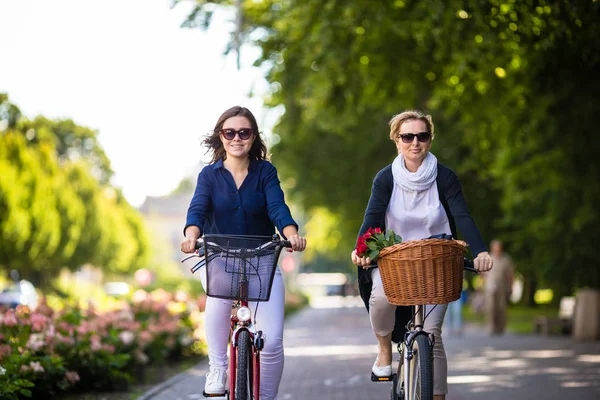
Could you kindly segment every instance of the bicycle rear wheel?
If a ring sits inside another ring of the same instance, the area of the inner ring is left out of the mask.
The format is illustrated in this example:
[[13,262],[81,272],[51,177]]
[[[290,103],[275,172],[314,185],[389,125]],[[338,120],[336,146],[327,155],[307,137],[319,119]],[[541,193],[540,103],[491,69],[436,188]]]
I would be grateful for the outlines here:
[[250,333],[244,329],[239,331],[238,337],[237,360],[237,372],[236,381],[235,400],[252,400],[252,386],[251,359],[250,355],[252,350],[250,340]]
[[413,400],[433,400],[433,358],[431,345],[428,337],[424,334],[418,334],[413,343],[413,359],[411,360],[409,382],[404,382],[403,388],[404,396],[400,395],[399,398],[403,398]]

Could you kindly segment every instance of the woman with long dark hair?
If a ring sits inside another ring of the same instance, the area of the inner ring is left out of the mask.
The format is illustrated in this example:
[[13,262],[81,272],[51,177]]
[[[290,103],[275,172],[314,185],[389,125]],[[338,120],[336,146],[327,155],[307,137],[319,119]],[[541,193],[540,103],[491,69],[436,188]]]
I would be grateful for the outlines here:
[[[303,251],[306,246],[306,239],[298,234],[298,226],[292,217],[289,209],[285,202],[276,169],[267,159],[267,149],[261,138],[256,119],[247,108],[236,106],[225,111],[219,118],[212,132],[203,142],[213,154],[212,163],[203,168],[198,177],[196,189],[188,210],[181,250],[186,253],[194,253],[196,240],[203,234],[229,234],[270,236],[275,233],[275,227],[292,245],[294,251]],[[283,337],[284,302],[284,283],[279,267],[276,272],[269,301],[261,303],[258,321],[267,339],[261,354],[261,374],[260,395],[263,400],[276,400],[284,362]],[[232,301],[209,297],[206,304],[205,317],[206,338],[208,346],[210,370],[206,379],[205,394],[223,394],[227,386],[227,344]]]

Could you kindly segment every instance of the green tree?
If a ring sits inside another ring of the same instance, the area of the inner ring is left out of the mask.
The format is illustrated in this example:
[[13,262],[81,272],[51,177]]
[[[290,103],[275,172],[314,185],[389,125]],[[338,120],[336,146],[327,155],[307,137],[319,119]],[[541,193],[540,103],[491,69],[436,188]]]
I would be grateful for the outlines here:
[[17,130],[25,133],[28,138],[31,145],[46,141],[52,143],[58,157],[61,162],[68,161],[82,161],[89,164],[89,170],[95,178],[104,184],[108,184],[113,174],[109,160],[99,143],[97,138],[98,132],[89,128],[77,125],[70,119],[49,120],[41,115],[30,121],[26,119],[21,119]]
[[[387,136],[387,122],[392,115],[410,107],[429,110],[435,118],[437,136],[431,151],[459,173],[471,209],[485,237],[503,237],[527,281],[553,286],[561,295],[580,285],[600,286],[600,274],[596,272],[599,259],[594,250],[593,238],[598,236],[598,214],[594,205],[600,200],[597,165],[599,140],[594,136],[594,111],[598,108],[600,44],[600,3],[586,0],[503,0],[348,2],[329,0],[297,1],[267,0],[242,2],[243,18],[238,37],[263,50],[256,64],[266,67],[271,90],[265,102],[272,107],[284,106],[285,112],[274,130],[282,137],[272,156],[283,176],[290,177],[288,188],[307,208],[324,207],[337,216],[337,232],[347,239],[332,251],[347,258],[356,236],[375,172],[392,160],[395,151]],[[197,8],[190,14],[186,25],[208,26],[216,4],[231,5],[230,1],[197,1]]]
[[52,160],[48,153],[49,149],[43,148],[38,151],[27,147],[23,136],[10,132],[3,135],[0,144],[1,169],[3,178],[0,184],[0,209],[2,233],[0,248],[1,259],[11,268],[23,271],[41,271],[56,251],[60,241],[60,215],[56,206],[56,197],[53,189],[53,177],[46,171],[54,169],[52,165],[48,165]]
[[23,277],[32,280],[37,285],[48,286],[63,267],[73,270],[88,262],[109,272],[129,273],[146,264],[149,256],[148,238],[140,215],[126,201],[120,192],[105,182],[112,173],[109,161],[96,139],[96,132],[76,125],[70,120],[53,121],[40,117],[30,121],[22,117],[17,107],[9,103],[8,96],[2,95],[0,99],[0,207],[0,270],[18,269]]
[[21,115],[19,108],[15,105],[9,102],[8,95],[4,93],[0,93],[0,121],[2,121],[4,126],[0,127],[0,130],[5,130],[9,128],[14,128]]

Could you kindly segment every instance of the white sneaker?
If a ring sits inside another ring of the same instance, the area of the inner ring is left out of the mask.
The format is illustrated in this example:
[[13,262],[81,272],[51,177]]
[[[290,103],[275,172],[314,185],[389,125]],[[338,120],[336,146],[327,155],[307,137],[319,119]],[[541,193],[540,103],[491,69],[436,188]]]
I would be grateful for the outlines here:
[[387,377],[392,375],[392,367],[391,365],[385,366],[379,367],[381,366],[377,366],[378,360],[378,358],[377,358],[372,368],[372,372],[375,376],[380,377]]
[[211,368],[209,372],[206,376],[206,379],[204,391],[207,394],[222,394],[226,392],[227,372],[225,369],[217,368]]

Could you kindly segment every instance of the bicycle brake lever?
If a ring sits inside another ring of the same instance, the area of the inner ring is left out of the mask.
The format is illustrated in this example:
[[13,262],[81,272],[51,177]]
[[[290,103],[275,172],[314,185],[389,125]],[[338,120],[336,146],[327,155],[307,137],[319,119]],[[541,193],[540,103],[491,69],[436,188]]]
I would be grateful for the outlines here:
[[181,264],[182,263],[192,258],[197,257],[201,257],[198,253],[194,253],[190,255],[185,257],[181,260]]

